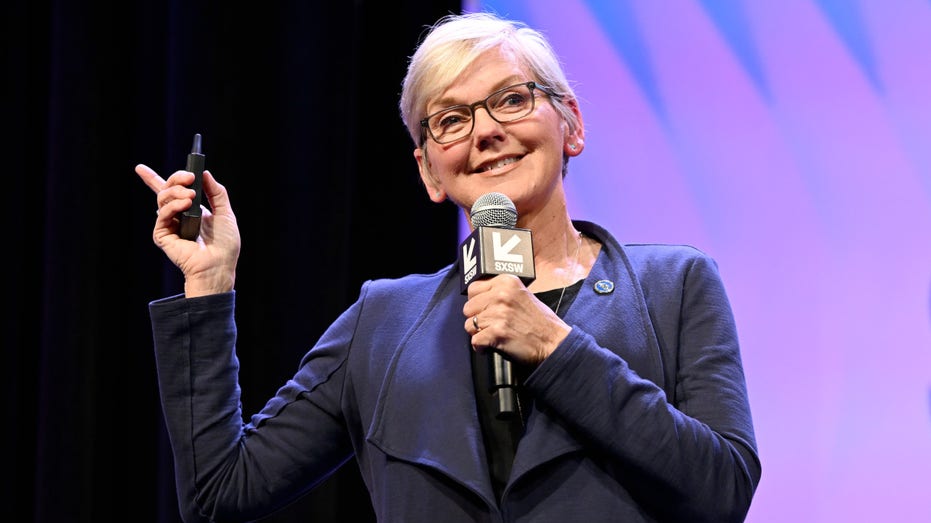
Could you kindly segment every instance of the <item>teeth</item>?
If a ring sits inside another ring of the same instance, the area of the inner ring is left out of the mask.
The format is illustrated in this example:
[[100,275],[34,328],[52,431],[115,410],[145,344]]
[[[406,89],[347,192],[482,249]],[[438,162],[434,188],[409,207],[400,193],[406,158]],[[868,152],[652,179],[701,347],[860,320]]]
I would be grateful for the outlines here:
[[487,166],[482,170],[488,171],[516,162],[518,158],[509,157]]

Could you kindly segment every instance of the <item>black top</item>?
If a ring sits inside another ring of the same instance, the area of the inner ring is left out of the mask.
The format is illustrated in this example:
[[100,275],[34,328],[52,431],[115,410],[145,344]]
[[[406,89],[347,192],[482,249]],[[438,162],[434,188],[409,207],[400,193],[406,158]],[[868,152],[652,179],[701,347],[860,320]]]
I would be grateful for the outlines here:
[[[497,419],[495,413],[497,408],[495,399],[488,391],[489,374],[486,360],[488,353],[482,355],[472,350],[469,346],[472,356],[472,371],[478,411],[491,477],[492,484],[499,502],[509,476],[519,441],[523,434],[526,418],[529,414],[533,399],[520,385],[533,369],[516,363],[512,366],[517,387],[519,416],[508,419]],[[556,313],[563,317],[580,290],[583,279],[565,288],[565,294],[561,288],[535,293],[536,297],[555,311],[558,303],[559,309]]]

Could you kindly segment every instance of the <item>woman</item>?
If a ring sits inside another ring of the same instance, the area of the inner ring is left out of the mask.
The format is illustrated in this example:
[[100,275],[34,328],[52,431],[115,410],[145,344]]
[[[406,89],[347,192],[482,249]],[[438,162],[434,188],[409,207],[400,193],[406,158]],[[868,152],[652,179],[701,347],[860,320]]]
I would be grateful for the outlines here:
[[[234,285],[240,238],[226,190],[206,171],[203,186],[212,210],[204,212],[200,244],[179,238],[177,215],[192,205],[191,174],[180,170],[164,180],[143,164],[135,170],[156,193],[159,208],[154,241],[185,274],[185,294],[150,303],[162,400],[176,463],[179,499],[186,521],[243,521],[267,515],[300,496],[353,456],[357,459],[379,521],[742,521],[761,475],[733,316],[713,260],[691,247],[621,244],[601,226],[569,219],[563,182],[569,160],[584,150],[584,126],[578,103],[553,51],[539,32],[489,14],[448,16],[437,23],[412,56],[401,97],[400,111],[415,144],[414,156],[428,195],[435,202],[453,201],[468,216],[476,200],[492,191],[504,194],[517,206],[518,227],[533,231],[535,278],[528,286],[511,274],[473,281],[462,296],[456,263],[433,274],[365,282],[357,302],[344,312],[303,359],[296,375],[245,425],[240,411],[235,350]],[[520,417],[496,419],[482,361],[492,347],[513,362],[518,377]]]

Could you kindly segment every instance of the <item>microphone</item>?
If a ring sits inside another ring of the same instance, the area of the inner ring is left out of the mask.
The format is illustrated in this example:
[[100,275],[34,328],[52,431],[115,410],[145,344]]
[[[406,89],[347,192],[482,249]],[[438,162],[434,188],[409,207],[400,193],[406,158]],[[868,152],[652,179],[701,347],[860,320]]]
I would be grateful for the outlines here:
[[[489,278],[499,274],[512,274],[518,276],[526,286],[535,279],[531,231],[527,229],[516,228],[517,212],[514,203],[504,194],[492,192],[480,196],[472,206],[470,215],[473,231],[461,244],[461,293],[466,295],[469,283],[477,279]],[[518,413],[516,387],[511,362],[498,351],[492,349],[488,356],[489,392],[495,397],[497,406],[496,417],[500,419],[508,419]]]

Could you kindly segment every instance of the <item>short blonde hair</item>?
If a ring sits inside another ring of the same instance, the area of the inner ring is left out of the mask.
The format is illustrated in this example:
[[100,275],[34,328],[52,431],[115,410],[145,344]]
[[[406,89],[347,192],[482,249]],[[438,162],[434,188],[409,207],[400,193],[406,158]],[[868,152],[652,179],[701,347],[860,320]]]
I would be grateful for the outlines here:
[[432,26],[410,59],[406,75],[403,81],[399,107],[402,119],[416,147],[422,146],[425,139],[420,121],[425,117],[428,104],[446,90],[477,57],[491,49],[500,48],[511,53],[525,66],[534,80],[561,95],[561,100],[550,98],[572,132],[578,128],[579,122],[574,112],[562,102],[575,99],[575,94],[566,77],[558,57],[543,34],[518,21],[507,20],[488,12],[444,16]]

